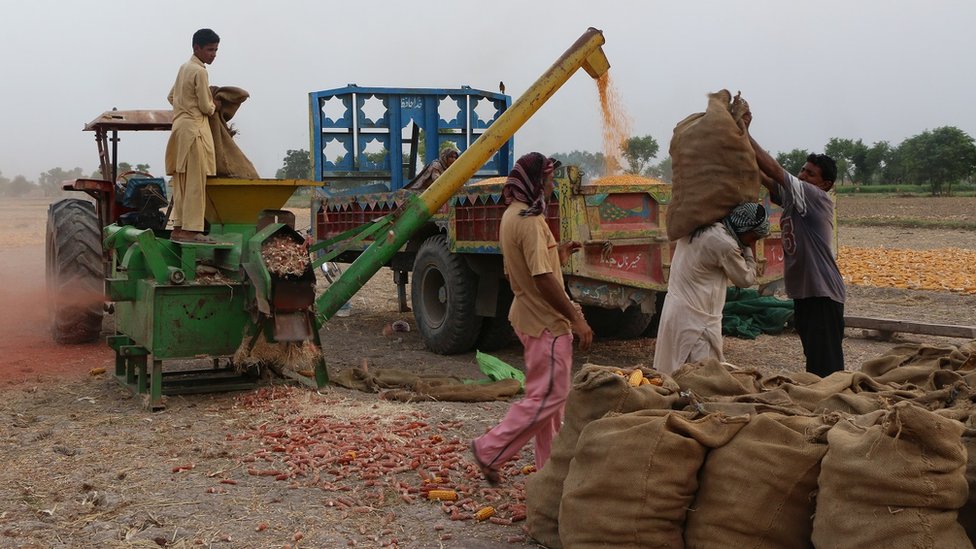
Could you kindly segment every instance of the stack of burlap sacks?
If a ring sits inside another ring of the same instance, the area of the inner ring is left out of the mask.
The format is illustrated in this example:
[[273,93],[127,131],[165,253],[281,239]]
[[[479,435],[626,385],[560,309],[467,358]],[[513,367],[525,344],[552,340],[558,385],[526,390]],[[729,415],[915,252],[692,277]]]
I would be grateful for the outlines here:
[[711,360],[682,366],[672,377],[642,367],[645,377],[659,378],[661,384],[633,387],[612,368],[587,364],[574,378],[563,427],[553,444],[550,461],[526,482],[529,534],[549,548],[730,548],[859,548],[863,547],[928,548],[973,547],[969,536],[976,536],[976,493],[969,489],[976,481],[976,341],[960,346],[902,345],[863,365],[860,372],[839,372],[823,379],[807,373],[768,375]]
[[708,104],[705,112],[691,115],[678,123],[674,130],[669,151],[672,162],[672,196],[666,210],[666,227],[669,240],[677,240],[689,234],[697,228],[720,220],[730,213],[733,208],[742,203],[757,202],[761,184],[761,174],[742,119],[744,114],[749,111],[748,103],[737,94],[733,99],[727,89],[708,95]]

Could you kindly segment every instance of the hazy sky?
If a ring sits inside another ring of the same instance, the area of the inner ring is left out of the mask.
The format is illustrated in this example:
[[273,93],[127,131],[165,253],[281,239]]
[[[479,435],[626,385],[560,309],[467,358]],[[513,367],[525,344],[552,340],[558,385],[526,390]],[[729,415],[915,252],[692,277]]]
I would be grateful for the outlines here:
[[[308,148],[307,93],[356,83],[362,86],[471,87],[496,91],[500,79],[515,99],[590,26],[603,30],[612,76],[635,135],[653,135],[665,156],[674,125],[687,115],[704,109],[706,93],[723,88],[742,91],[754,111],[753,135],[773,152],[798,148],[820,151],[830,137],[862,138],[868,144],[885,139],[893,144],[928,129],[951,124],[976,137],[976,31],[976,3],[971,0],[838,0],[806,2],[783,0],[647,0],[391,1],[369,0],[266,1],[0,0],[0,173],[10,178],[21,173],[32,180],[51,167],[94,169],[97,165],[94,139],[82,126],[107,109],[169,108],[166,98],[179,66],[191,56],[191,33],[202,27],[212,27],[221,37],[219,54],[209,70],[211,84],[242,86],[252,94],[235,117],[239,144],[264,177],[273,177],[287,149]],[[516,153],[602,150],[600,111],[595,83],[581,70],[516,134]],[[129,133],[121,144],[120,160],[148,164],[161,175],[166,133]]]

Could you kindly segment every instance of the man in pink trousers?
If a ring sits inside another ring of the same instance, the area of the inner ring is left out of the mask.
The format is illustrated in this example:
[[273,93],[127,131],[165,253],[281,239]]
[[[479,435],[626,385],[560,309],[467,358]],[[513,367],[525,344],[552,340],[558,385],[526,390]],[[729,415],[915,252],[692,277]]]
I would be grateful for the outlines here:
[[535,440],[535,465],[539,470],[549,457],[552,440],[560,428],[571,377],[573,333],[580,337],[580,351],[587,351],[594,335],[582,314],[569,299],[564,287],[561,266],[581,245],[577,242],[557,243],[545,220],[546,204],[553,190],[553,172],[558,163],[534,151],[518,159],[505,184],[502,195],[507,207],[500,224],[500,237],[505,271],[515,297],[508,317],[523,345],[526,376],[525,397],[511,406],[502,421],[488,432],[472,441],[471,448],[475,460],[489,484],[499,483],[499,469],[531,439]]

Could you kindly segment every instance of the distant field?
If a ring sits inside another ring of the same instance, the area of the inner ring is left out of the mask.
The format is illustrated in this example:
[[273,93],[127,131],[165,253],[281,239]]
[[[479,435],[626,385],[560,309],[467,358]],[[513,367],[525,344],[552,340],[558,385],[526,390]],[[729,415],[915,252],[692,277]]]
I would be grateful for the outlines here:
[[892,197],[839,195],[837,202],[837,213],[840,224],[881,226],[886,225],[907,227],[969,229],[976,230],[976,197]]
[[[43,245],[45,236],[47,210],[48,204],[58,199],[38,198],[18,198],[14,199],[6,198],[0,204],[0,246],[8,246]],[[85,196],[78,192],[80,198]]]

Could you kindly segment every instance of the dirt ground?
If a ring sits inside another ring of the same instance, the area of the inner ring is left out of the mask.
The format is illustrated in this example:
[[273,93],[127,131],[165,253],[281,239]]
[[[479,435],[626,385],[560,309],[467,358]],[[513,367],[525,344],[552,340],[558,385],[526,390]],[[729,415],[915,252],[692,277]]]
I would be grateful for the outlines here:
[[[476,477],[466,447],[468,441],[501,419],[509,403],[397,403],[380,400],[376,395],[332,387],[317,392],[284,384],[247,392],[169,397],[165,411],[152,413],[107,374],[93,374],[100,367],[112,372],[113,355],[104,344],[61,346],[51,343],[46,327],[43,238],[47,202],[37,200],[0,203],[0,248],[3,252],[0,322],[0,450],[4,465],[0,477],[0,547],[365,547],[456,548],[537,547],[524,533],[521,519],[525,467],[533,462],[529,447],[505,470],[502,488],[491,489]],[[371,369],[397,367],[420,373],[480,377],[473,354],[444,357],[427,352],[416,330],[384,336],[384,327],[398,319],[415,326],[411,314],[398,313],[390,271],[379,272],[353,300],[352,316],[332,319],[321,332],[330,372],[367,364]],[[847,314],[976,326],[976,297],[955,294],[851,286]],[[924,249],[950,247],[976,249],[976,232],[841,227],[840,245]],[[734,364],[769,371],[803,369],[799,338],[789,333],[752,340],[725,339],[726,358]],[[575,356],[576,368],[587,362],[628,366],[652,362],[654,339],[596,341],[589,352]],[[894,345],[864,337],[859,330],[849,330],[844,349],[848,370]],[[459,491],[466,504],[454,517],[421,496],[431,480]],[[901,216],[936,215],[947,202],[908,198],[916,208]],[[467,520],[470,512],[489,504],[499,508],[496,522]],[[962,340],[902,334],[895,341],[959,344]],[[885,212],[895,203],[858,197],[856,207]],[[522,364],[518,347],[493,354],[517,366]],[[970,212],[976,211],[976,199],[959,199]],[[319,460],[315,470],[300,467],[311,458]],[[383,478],[370,473],[385,467]]]

